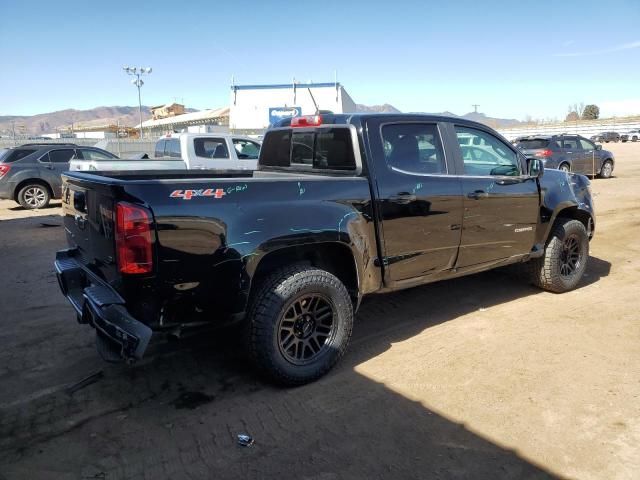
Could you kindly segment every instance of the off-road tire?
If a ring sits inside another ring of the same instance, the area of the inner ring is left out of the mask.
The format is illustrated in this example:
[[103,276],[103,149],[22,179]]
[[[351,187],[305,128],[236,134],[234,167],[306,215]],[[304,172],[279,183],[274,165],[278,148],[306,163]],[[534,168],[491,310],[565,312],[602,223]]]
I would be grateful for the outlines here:
[[[272,382],[285,386],[294,386],[312,382],[327,373],[343,355],[349,343],[353,326],[353,306],[348,291],[340,280],[329,272],[302,264],[297,264],[277,270],[262,281],[252,299],[245,327],[245,339],[249,356],[256,368]],[[293,363],[282,349],[282,325],[295,302],[306,296],[320,295],[332,306],[332,332],[320,348],[316,358],[303,365]]]
[[[607,179],[611,177],[612,175],[613,168],[613,164],[611,160],[606,160],[603,164],[600,171],[599,176],[600,178]],[[605,167],[608,165],[608,168]]]
[[44,208],[49,204],[51,196],[49,189],[44,185],[40,183],[30,183],[21,187],[18,193],[17,198],[18,203],[24,208],[30,210]]
[[[580,221],[566,218],[558,218],[553,228],[545,248],[545,252],[543,256],[528,262],[531,282],[535,285],[545,290],[556,293],[563,293],[576,288],[586,269],[589,253],[589,240],[585,226]],[[574,240],[578,245],[578,257],[575,268],[570,274],[563,274],[561,269],[566,268],[566,261],[567,243],[574,244]]]

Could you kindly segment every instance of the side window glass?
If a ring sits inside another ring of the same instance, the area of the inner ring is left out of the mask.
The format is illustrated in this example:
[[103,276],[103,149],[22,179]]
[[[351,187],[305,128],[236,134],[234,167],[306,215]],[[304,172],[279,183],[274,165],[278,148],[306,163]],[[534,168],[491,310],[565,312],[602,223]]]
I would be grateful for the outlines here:
[[44,155],[39,158],[39,161],[45,163],[50,163],[49,153],[45,153]]
[[[520,168],[517,155],[508,145],[489,133],[484,131],[468,127],[456,126],[455,128],[458,139],[466,139],[459,143],[464,164],[464,175],[481,176],[516,176],[520,174]],[[471,141],[467,143],[468,137],[471,137]]]
[[573,138],[565,138],[563,141],[563,148],[567,150],[575,150],[579,149],[577,139]]
[[104,160],[111,159],[114,158],[110,156],[101,152],[96,151],[87,149],[83,149],[78,151],[78,157],[90,160]]
[[594,150],[595,148],[595,146],[590,142],[586,140],[582,139],[579,140],[579,141],[583,150]]
[[54,150],[49,152],[49,161],[53,163],[68,163],[76,152],[72,149],[65,149],[63,150]]
[[260,145],[257,143],[252,141],[240,139],[233,139],[233,144],[237,155],[239,159],[257,159],[259,155]]
[[446,165],[437,126],[433,124],[392,124],[383,126],[382,131],[383,146],[386,164],[393,171],[410,174],[443,174],[447,173]]
[[196,156],[203,158],[228,159],[229,155],[225,140],[220,138],[194,138],[194,147]]

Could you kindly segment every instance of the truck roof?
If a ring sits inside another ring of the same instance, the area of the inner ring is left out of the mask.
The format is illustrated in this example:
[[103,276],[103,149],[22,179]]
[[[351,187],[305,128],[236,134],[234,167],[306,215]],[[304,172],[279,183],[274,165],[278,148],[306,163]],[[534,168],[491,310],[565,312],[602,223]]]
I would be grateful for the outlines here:
[[[461,125],[488,127],[482,123],[466,119],[461,117],[429,114],[421,113],[345,113],[341,114],[327,113],[320,113],[323,124],[345,124],[356,123],[372,118],[379,118],[383,117],[391,119],[399,119],[408,118],[430,122],[454,122]],[[292,117],[281,120],[272,126],[275,128],[280,127],[287,127],[291,125]]]

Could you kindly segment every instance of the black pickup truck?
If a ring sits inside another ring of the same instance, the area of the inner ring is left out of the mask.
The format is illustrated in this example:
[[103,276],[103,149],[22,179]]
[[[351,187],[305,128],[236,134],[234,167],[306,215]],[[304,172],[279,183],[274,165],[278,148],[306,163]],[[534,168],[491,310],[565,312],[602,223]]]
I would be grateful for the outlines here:
[[69,249],[58,252],[55,265],[61,290],[76,310],[78,321],[96,328],[98,349],[105,359],[133,361],[142,357],[153,333],[166,333],[197,326],[240,324],[249,356],[258,368],[278,383],[292,385],[311,381],[326,373],[339,359],[348,345],[355,313],[364,295],[397,290],[526,261],[533,283],[551,292],[564,292],[577,286],[586,268],[590,239],[594,232],[594,214],[589,180],[584,176],[544,168],[539,159],[529,159],[489,127],[463,119],[409,114],[325,114],[286,120],[266,132],[256,172],[178,172],[64,173],[63,214]]

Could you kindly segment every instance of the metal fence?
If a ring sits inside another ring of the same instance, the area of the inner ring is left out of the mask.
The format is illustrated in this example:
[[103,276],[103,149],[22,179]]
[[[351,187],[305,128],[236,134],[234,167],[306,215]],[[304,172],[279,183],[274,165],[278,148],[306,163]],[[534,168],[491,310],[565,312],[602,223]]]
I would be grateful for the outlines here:
[[630,130],[640,129],[640,120],[624,122],[615,122],[609,119],[597,122],[577,122],[575,123],[567,122],[559,124],[545,125],[536,125],[506,129],[498,129],[499,133],[511,140],[519,136],[538,135],[569,134],[577,134],[588,138],[596,134],[608,131],[614,131],[620,133],[625,133]]

